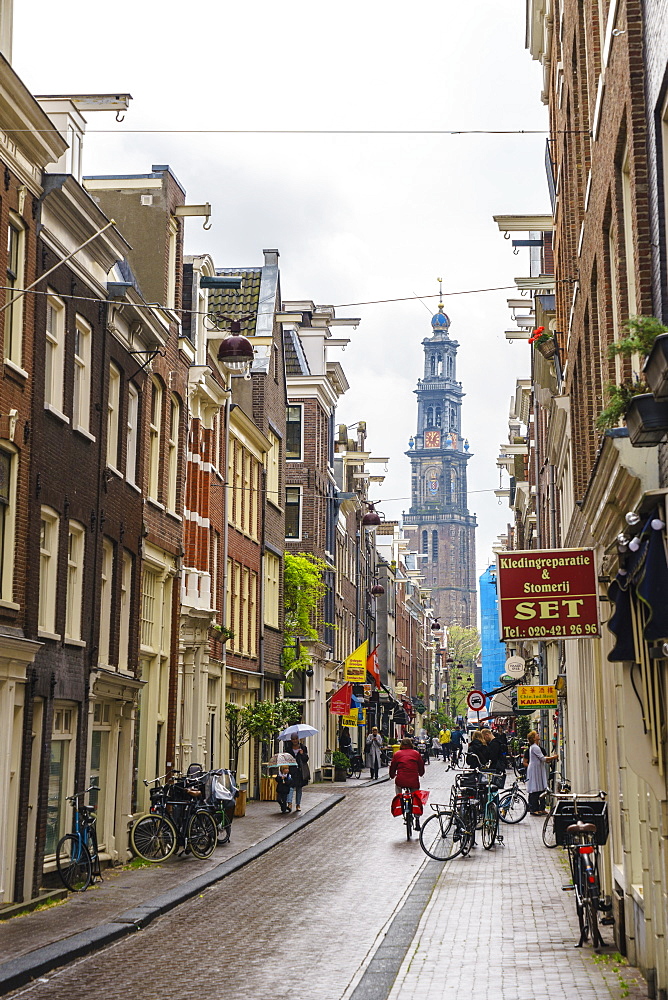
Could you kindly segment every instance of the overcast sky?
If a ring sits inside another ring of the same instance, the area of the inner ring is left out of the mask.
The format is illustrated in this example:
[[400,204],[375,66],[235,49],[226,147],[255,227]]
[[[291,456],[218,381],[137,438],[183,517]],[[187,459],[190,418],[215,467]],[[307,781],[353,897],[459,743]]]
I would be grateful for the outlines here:
[[[528,249],[515,256],[492,220],[492,215],[549,211],[543,163],[545,135],[273,135],[207,134],[206,130],[265,129],[327,130],[546,129],[548,116],[540,101],[542,72],[524,48],[524,4],[519,0],[480,0],[475,4],[421,0],[412,4],[374,0],[342,0],[330,5],[295,0],[230,3],[226,0],[94,3],[89,0],[15,0],[14,67],[34,94],[132,93],[130,109],[121,125],[108,113],[89,114],[84,153],[84,174],[145,173],[155,164],[169,163],[186,190],[189,203],[212,202],[214,227],[206,233],[195,218],[186,223],[186,253],[211,253],[217,267],[260,265],[263,248],[279,248],[283,297],[336,305],[338,315],[362,317],[345,352],[336,351],[352,387],[339,406],[338,422],[367,421],[369,449],[390,459],[386,480],[371,490],[389,519],[410,507],[409,461],[404,455],[416,424],[415,386],[423,365],[422,339],[431,334],[430,319],[439,299],[342,308],[345,304],[437,293],[439,275],[447,292],[512,285],[514,276],[529,274]],[[490,562],[492,542],[509,520],[509,508],[496,500],[498,445],[507,438],[508,403],[517,379],[530,373],[527,342],[504,340],[511,319],[505,302],[512,290],[445,297],[453,337],[459,342],[458,375],[465,388],[462,430],[474,455],[469,464],[469,510],[478,514],[477,572]],[[149,131],[162,129],[202,129],[202,134]]]

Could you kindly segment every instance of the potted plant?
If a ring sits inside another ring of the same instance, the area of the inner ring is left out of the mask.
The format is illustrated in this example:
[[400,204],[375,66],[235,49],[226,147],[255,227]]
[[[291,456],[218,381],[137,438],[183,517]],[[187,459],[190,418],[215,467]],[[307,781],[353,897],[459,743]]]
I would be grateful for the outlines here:
[[235,634],[234,631],[217,623],[214,623],[209,626],[209,635],[217,641],[224,643],[233,639]]
[[552,360],[555,356],[557,352],[557,345],[555,337],[546,332],[542,326],[535,329],[532,336],[529,339],[528,343],[533,344],[540,354],[547,360]]
[[[615,426],[624,418],[628,429],[631,444],[636,447],[650,447],[659,443],[668,431],[668,338],[668,329],[657,318],[637,316],[629,318],[625,325],[626,334],[609,346],[608,357],[640,355],[646,358],[642,374],[651,378],[651,382],[637,376],[630,382],[608,386],[608,404],[599,416],[596,426],[601,430]],[[653,394],[655,387],[659,394],[658,398]]]
[[339,750],[335,750],[332,755],[332,760],[335,770],[335,781],[346,781],[349,764],[349,759],[346,754]]

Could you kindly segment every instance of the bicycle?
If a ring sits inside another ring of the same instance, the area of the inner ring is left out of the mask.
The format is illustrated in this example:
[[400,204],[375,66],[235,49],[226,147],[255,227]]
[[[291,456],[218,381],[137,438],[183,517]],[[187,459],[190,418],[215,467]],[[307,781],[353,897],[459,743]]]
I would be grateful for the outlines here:
[[420,828],[419,817],[413,813],[414,804],[414,790],[404,787],[399,794],[402,817],[406,827],[406,839],[410,841],[412,836],[414,826],[417,832]]
[[574,892],[580,932],[580,937],[576,947],[582,947],[589,938],[595,950],[605,946],[598,924],[599,911],[607,912],[612,908],[602,900],[598,861],[599,855],[598,848],[607,842],[608,826],[606,792],[579,794],[552,793],[558,802],[553,821],[557,843],[568,851],[572,882],[562,889]]
[[102,880],[96,831],[95,807],[91,806],[77,805],[78,799],[95,790],[99,791],[99,786],[91,785],[88,789],[67,798],[74,808],[73,825],[73,832],[64,835],[59,841],[56,850],[56,863],[59,876],[65,887],[74,892],[84,892],[95,879]]
[[509,824],[515,824],[521,821],[525,817],[528,810],[528,801],[524,794],[519,790],[519,783],[516,778],[511,787],[499,793],[499,815],[502,822]]
[[[154,779],[154,786],[150,791],[151,802],[150,813],[136,819],[130,831],[130,842],[133,852],[145,860],[156,863],[166,860],[180,848],[180,854],[192,854],[202,861],[212,855],[218,840],[218,829],[209,809],[201,806],[198,800],[202,795],[202,789],[194,786],[192,777],[173,776],[165,785],[157,784],[167,776]],[[149,782],[144,779],[147,787]]]
[[500,775],[492,771],[486,770],[481,772],[485,783],[486,797],[484,801],[480,803],[482,808],[482,842],[484,850],[490,850],[496,842],[503,843],[503,839],[499,834],[499,788],[505,784],[505,775]]
[[552,779],[557,789],[557,793],[553,789],[548,789],[544,794],[544,804],[547,804],[547,799],[551,800],[545,819],[542,830],[542,838],[544,845],[548,848],[552,849],[558,847],[554,829],[553,817],[558,803],[556,795],[558,793],[570,793],[570,782],[557,776],[558,772],[555,772]]
[[351,754],[349,761],[347,772],[348,777],[355,777],[359,779],[361,776],[361,772],[364,766],[362,754],[356,751]]

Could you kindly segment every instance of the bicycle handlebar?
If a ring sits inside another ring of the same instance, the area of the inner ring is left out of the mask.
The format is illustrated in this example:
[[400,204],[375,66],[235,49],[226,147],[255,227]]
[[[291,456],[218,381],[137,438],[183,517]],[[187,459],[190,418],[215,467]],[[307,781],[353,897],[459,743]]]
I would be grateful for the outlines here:
[[99,791],[101,790],[99,785],[92,785],[83,791],[67,797],[67,801],[74,803],[77,799],[82,797],[92,791]]

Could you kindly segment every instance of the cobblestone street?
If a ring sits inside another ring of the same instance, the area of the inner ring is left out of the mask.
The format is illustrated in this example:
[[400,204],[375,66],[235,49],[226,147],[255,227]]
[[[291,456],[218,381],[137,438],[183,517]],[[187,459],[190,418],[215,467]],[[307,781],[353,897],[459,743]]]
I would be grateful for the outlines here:
[[[144,1000],[231,995],[237,1000],[271,1000],[288,994],[306,1000],[429,1000],[462,994],[475,998],[499,997],[505,1000],[646,997],[646,987],[633,970],[616,967],[610,955],[595,956],[590,948],[576,950],[577,924],[572,896],[560,890],[566,878],[560,851],[546,851],[541,840],[541,821],[528,817],[517,827],[505,827],[506,846],[487,852],[480,849],[445,866],[426,859],[416,840],[407,844],[401,822],[388,812],[394,785],[385,783],[355,788],[334,809],[262,857],[138,933],[12,994],[42,1000],[77,1000],[94,995],[109,1000],[138,996]],[[432,790],[432,800],[444,799],[450,783],[439,762],[428,767],[424,785]],[[611,942],[611,928],[604,928],[604,937]],[[30,918],[21,921],[29,933]]]

